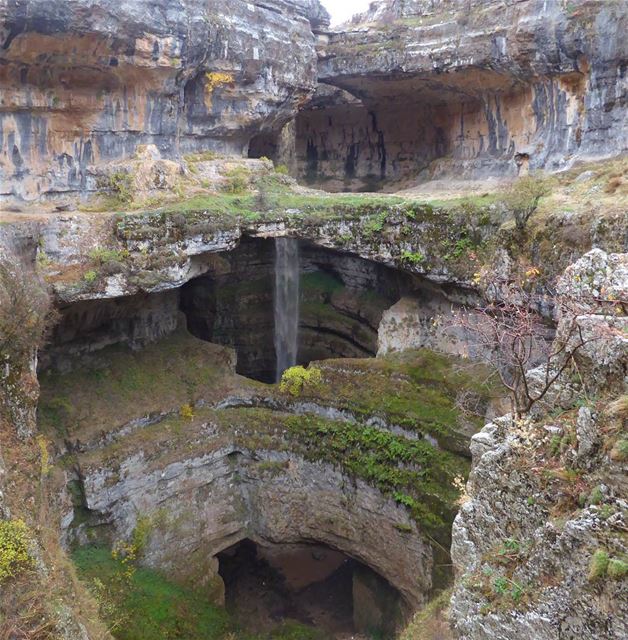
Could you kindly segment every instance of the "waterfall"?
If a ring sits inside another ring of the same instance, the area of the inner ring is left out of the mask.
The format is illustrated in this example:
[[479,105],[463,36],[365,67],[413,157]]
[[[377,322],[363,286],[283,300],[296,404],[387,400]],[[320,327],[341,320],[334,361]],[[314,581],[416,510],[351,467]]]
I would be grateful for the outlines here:
[[276,354],[276,378],[278,382],[283,372],[288,368],[296,364],[297,353],[299,316],[299,251],[298,240],[289,238],[275,238],[275,285],[274,308],[274,342]]

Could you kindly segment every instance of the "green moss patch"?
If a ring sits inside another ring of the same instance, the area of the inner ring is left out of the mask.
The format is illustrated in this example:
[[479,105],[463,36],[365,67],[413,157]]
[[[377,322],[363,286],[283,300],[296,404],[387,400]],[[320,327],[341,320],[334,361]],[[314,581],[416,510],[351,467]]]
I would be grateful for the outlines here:
[[77,436],[83,441],[91,435],[107,432],[136,418],[178,410],[185,405],[193,406],[202,398],[223,397],[237,384],[237,378],[230,368],[230,355],[227,349],[195,338],[185,331],[181,331],[139,351],[133,351],[124,346],[114,346],[102,350],[93,364],[80,366],[68,373],[48,371],[41,376],[41,395],[39,409],[39,425],[44,432],[54,437]]
[[179,640],[323,640],[321,633],[312,628],[293,621],[286,621],[267,633],[253,634],[241,630],[236,620],[223,608],[210,604],[209,595],[204,589],[176,584],[161,573],[150,569],[131,567],[114,558],[108,549],[100,547],[84,547],[74,551],[73,560],[81,578],[85,581],[99,603],[101,616],[108,624],[115,638],[119,640],[147,640],[152,639]]
[[[478,407],[485,407],[489,399],[501,391],[489,381],[489,372],[486,368],[455,357],[442,355],[426,349],[403,352],[373,359],[349,359],[324,361],[314,364],[322,371],[323,381],[312,393],[305,389],[302,397],[348,411],[361,418],[379,416],[387,422],[415,432],[433,435],[442,447],[458,449],[465,446],[466,437],[459,434],[459,422],[462,417],[462,408],[458,407],[457,398],[462,391],[475,395]],[[484,424],[483,416],[470,413],[464,419],[478,429]]]

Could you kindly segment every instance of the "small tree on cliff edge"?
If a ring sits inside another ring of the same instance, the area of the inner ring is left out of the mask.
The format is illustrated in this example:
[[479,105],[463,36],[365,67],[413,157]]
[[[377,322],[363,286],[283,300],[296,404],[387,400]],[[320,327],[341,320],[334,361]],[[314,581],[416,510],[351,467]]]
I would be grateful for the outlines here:
[[45,286],[36,272],[26,268],[14,256],[0,255],[0,355],[4,361],[18,361],[28,355],[43,342],[47,329],[53,322],[50,299]]
[[[533,405],[543,399],[552,386],[569,366],[574,363],[574,355],[587,344],[602,337],[597,335],[585,337],[577,318],[577,308],[567,309],[568,302],[563,301],[562,316],[568,319],[559,339],[555,339],[550,346],[548,338],[548,324],[535,309],[539,307],[540,297],[527,292],[521,283],[513,281],[500,281],[494,277],[492,289],[499,292],[494,301],[485,306],[455,313],[451,326],[463,330],[470,339],[474,352],[497,372],[503,384],[509,391],[513,414],[518,418],[529,412]],[[542,375],[531,384],[527,374],[530,368],[543,364]]]
[[517,230],[521,232],[525,229],[527,222],[538,206],[540,199],[550,193],[550,182],[545,178],[534,174],[530,174],[519,178],[512,184],[504,194],[503,201],[509,211],[513,214]]

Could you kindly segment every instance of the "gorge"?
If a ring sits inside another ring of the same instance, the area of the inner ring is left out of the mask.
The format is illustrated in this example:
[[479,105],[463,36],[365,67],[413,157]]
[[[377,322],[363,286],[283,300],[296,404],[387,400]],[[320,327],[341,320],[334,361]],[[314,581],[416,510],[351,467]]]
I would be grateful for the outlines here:
[[626,5],[612,0],[383,0],[334,30],[319,0],[208,1],[19,0],[0,4],[0,528],[0,639],[129,640],[500,640],[613,639],[626,637],[627,599],[628,163]]

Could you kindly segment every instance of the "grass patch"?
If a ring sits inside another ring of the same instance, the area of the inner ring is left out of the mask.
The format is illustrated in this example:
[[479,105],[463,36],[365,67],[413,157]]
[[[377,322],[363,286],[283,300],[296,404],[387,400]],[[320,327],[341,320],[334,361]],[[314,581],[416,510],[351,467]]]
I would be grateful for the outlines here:
[[123,346],[112,346],[100,352],[99,362],[107,362],[106,366],[84,364],[65,374],[50,370],[41,375],[41,393],[39,409],[39,425],[42,431],[54,437],[80,433],[82,439],[101,432],[106,432],[137,417],[163,412],[178,411],[185,406],[192,408],[199,399],[227,392],[234,377],[228,369],[228,352],[225,348],[196,339],[185,331],[180,331],[139,351],[133,351]]
[[317,630],[292,620],[285,620],[267,633],[250,633],[241,629],[239,624],[224,608],[213,605],[208,601],[208,592],[202,588],[197,589],[176,584],[161,573],[152,569],[136,568],[131,572],[104,547],[84,547],[76,550],[72,557],[80,577],[88,586],[100,604],[100,614],[108,624],[115,638],[122,640],[322,640],[327,637]]
[[176,585],[156,571],[140,568],[135,570],[128,581],[122,577],[123,569],[119,561],[114,560],[109,550],[103,548],[87,547],[74,551],[73,558],[81,578],[85,580],[100,603],[101,614],[119,640],[145,640],[151,638],[198,640],[210,640],[223,638],[230,629],[230,621],[226,610],[208,603],[207,594],[201,589],[197,590]]

